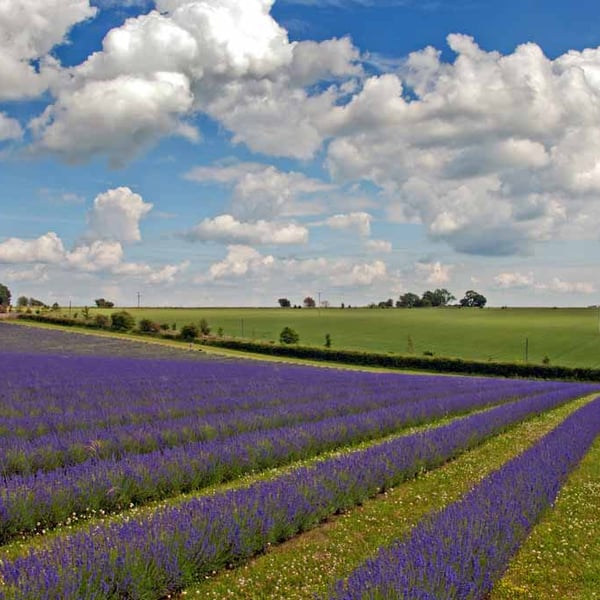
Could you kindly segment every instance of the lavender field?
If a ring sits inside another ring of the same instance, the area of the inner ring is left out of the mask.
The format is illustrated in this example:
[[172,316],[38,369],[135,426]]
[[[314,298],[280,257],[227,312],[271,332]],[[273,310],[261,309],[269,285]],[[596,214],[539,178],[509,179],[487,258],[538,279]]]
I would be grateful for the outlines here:
[[[2,383],[0,390],[0,544],[0,599],[115,598],[158,599],[181,593],[201,581],[306,532],[388,490],[449,462],[525,421],[599,392],[595,384],[377,373],[211,358],[203,354],[155,349],[144,355],[145,344],[128,343],[116,349],[114,340],[0,324]],[[600,431],[600,401],[591,400],[523,454],[479,484],[457,504],[419,524],[410,538],[385,551],[372,547],[373,559],[337,583],[335,578],[313,593],[334,598],[483,598]],[[407,564],[410,555],[417,566]]]

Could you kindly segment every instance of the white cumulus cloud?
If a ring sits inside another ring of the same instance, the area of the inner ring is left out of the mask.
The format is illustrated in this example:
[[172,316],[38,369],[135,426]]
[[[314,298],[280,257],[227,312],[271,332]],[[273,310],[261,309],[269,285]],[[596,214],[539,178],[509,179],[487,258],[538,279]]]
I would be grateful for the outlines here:
[[536,44],[522,44],[509,54],[483,51],[469,36],[454,34],[448,36],[448,44],[457,56],[453,63],[442,62],[440,52],[432,47],[410,54],[399,73],[369,77],[347,104],[340,105],[325,116],[326,126],[333,139],[328,148],[327,165],[334,179],[341,181],[368,180],[381,188],[388,199],[388,216],[393,219],[415,221],[424,224],[432,238],[445,241],[460,252],[485,255],[508,255],[529,252],[536,242],[554,238],[595,237],[600,223],[600,214],[595,209],[600,177],[600,51],[570,52],[551,61]]
[[425,280],[428,283],[434,285],[440,285],[448,283],[450,281],[454,265],[445,265],[438,261],[429,263],[427,262],[422,262],[416,263],[415,268],[416,273],[420,278]]
[[502,272],[494,277],[494,281],[495,285],[502,289],[521,288],[526,288],[534,285],[534,280],[532,274],[523,274],[519,272]]
[[365,241],[365,247],[369,252],[378,253],[388,253],[392,252],[393,247],[391,242],[384,240],[369,239]]
[[145,76],[122,75],[109,80],[93,80],[74,90],[66,89],[59,93],[57,101],[46,109],[43,114],[29,123],[37,138],[37,149],[55,153],[71,162],[80,162],[98,154],[109,154],[113,166],[120,166],[137,152],[150,146],[162,136],[171,134],[185,137],[193,141],[199,137],[193,128],[178,119],[191,109],[193,99],[187,77],[178,73],[159,72]]
[[264,244],[284,245],[289,244],[305,244],[308,240],[308,230],[303,226],[291,223],[280,223],[261,220],[253,222],[242,222],[235,219],[232,215],[224,214],[211,219],[206,218],[184,236],[190,241],[215,241],[237,245]]
[[352,212],[354,213],[332,215],[325,222],[330,228],[341,230],[354,230],[358,232],[358,234],[364,237],[368,237],[371,232],[371,224],[372,216],[365,212]]
[[562,280],[559,278],[552,278],[549,282],[536,284],[536,289],[548,291],[563,294],[574,293],[590,295],[596,292],[596,288],[594,284],[590,282],[571,282]]
[[[0,0],[0,101],[20,99],[40,95],[56,77],[58,68],[55,60],[49,54],[53,47],[65,40],[68,32],[72,26],[95,15],[96,9],[90,6],[89,0]],[[36,60],[40,60],[40,69],[36,70],[31,63]]]
[[23,136],[23,131],[18,121],[9,117],[4,113],[0,112],[0,142],[7,140],[14,140],[19,139]]
[[88,228],[87,237],[91,239],[110,239],[122,242],[133,242],[142,240],[139,225],[141,220],[153,209],[152,203],[146,203],[140,195],[135,193],[129,187],[119,187],[100,194],[95,198],[93,206],[88,215]]
[[255,249],[251,247],[243,245],[232,245],[228,247],[228,253],[224,260],[213,264],[209,270],[210,278],[215,280],[234,277],[235,278],[245,276],[248,274],[257,273],[270,269],[276,260],[271,256],[263,256]]
[[244,143],[254,150],[275,155],[309,159],[320,148],[327,134],[323,125],[323,115],[332,109],[343,91],[336,83],[319,93],[306,89],[321,79],[342,79],[359,75],[358,52],[347,38],[313,42],[290,42],[287,33],[270,14],[273,2],[265,0],[161,0],[156,3],[158,10],[132,18],[107,33],[100,49],[81,64],[61,71],[52,87],[56,100],[43,114],[31,122],[38,150],[53,152],[69,161],[86,160],[95,155],[106,155],[115,166],[121,164],[165,135],[181,135],[191,140],[198,139],[199,133],[186,122],[198,112],[206,113],[232,132],[234,143]]
[[330,192],[334,187],[325,182],[309,177],[299,172],[284,172],[271,165],[249,162],[238,162],[228,165],[216,165],[195,167],[184,176],[190,180],[200,182],[215,182],[232,187],[232,196],[231,213],[238,219],[271,219],[281,216],[295,216],[315,213],[323,210],[315,196],[323,192]]
[[26,240],[18,238],[10,238],[0,243],[0,263],[58,263],[64,258],[65,250],[62,241],[55,232],[49,232],[36,239],[30,240]]

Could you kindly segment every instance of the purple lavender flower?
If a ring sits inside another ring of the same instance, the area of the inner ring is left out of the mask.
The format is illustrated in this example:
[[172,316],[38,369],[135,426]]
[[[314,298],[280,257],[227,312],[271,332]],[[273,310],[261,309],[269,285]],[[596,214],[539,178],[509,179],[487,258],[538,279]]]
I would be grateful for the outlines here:
[[[147,518],[131,519],[123,523],[101,524],[73,534],[48,540],[45,545],[20,558],[5,561],[0,567],[4,587],[0,588],[0,599],[89,598],[160,598],[189,584],[204,574],[249,557],[271,544],[311,527],[337,511],[348,508],[385,487],[396,484],[424,468],[433,467],[516,421],[564,402],[568,394],[561,390],[497,407],[418,434],[398,438],[358,452],[342,455],[267,481],[207,497],[200,497],[156,512]],[[577,412],[541,442],[480,485],[463,501],[464,508],[448,508],[450,517],[428,519],[423,529],[415,529],[415,548],[420,550],[439,541],[429,560],[408,552],[418,567],[426,565],[426,582],[431,581],[433,592],[410,581],[412,588],[396,588],[394,598],[410,589],[410,598],[474,598],[473,580],[482,589],[488,589],[505,557],[513,552],[541,509],[552,501],[561,482],[600,431],[599,399]],[[339,597],[362,584],[368,587],[372,578],[381,572],[381,577],[394,578],[376,559],[365,577],[363,570],[336,591]],[[455,596],[436,596],[438,589],[450,589]],[[501,558],[497,560],[493,545],[499,545]],[[573,451],[563,452],[570,443]]]

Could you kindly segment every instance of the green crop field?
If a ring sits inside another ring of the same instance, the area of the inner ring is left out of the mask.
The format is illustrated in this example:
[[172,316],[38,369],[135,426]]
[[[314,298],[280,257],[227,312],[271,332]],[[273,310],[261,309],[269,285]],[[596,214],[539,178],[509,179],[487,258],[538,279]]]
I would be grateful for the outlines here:
[[[160,323],[176,324],[178,329],[188,323],[197,323],[203,318],[207,320],[214,334],[221,327],[225,336],[261,340],[278,340],[281,329],[286,326],[297,330],[302,345],[324,345],[326,334],[330,334],[333,348],[421,355],[425,352],[431,352],[438,356],[457,357],[477,360],[542,362],[546,356],[553,365],[600,367],[600,338],[598,309],[592,308],[513,308],[459,309],[455,308],[413,309],[299,309],[205,308],[127,308],[138,319],[147,318]],[[92,315],[101,312],[109,314],[112,310],[90,309]]]

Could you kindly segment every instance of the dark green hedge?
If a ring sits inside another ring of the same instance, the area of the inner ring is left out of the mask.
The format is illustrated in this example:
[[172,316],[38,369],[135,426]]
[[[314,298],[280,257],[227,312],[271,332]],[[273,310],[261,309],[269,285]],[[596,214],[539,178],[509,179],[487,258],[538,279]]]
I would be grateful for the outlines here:
[[23,313],[18,315],[18,319],[65,326],[72,327],[80,327],[99,330],[107,330],[110,328],[98,326],[93,320],[85,321],[79,320],[68,317],[64,317],[47,315],[40,315]]
[[238,340],[205,340],[201,342],[206,345],[275,356],[283,356],[364,366],[412,370],[421,370],[462,374],[471,374],[492,376],[593,381],[600,381],[600,369],[574,368],[545,365],[476,361],[453,358],[407,356],[373,353],[345,350],[337,350],[315,347],[269,344]]
[[[491,362],[481,362],[456,358],[408,356],[364,352],[292,345],[284,345],[243,340],[212,338],[194,342],[205,345],[260,354],[373,367],[380,367],[394,369],[428,371],[449,373],[507,377],[534,378],[560,380],[600,381],[600,369],[584,368],[574,368],[559,366],[517,363]],[[47,315],[20,314],[20,319],[61,325],[100,329],[95,323],[82,321],[64,317],[55,317]],[[170,333],[151,334],[134,331],[135,334],[178,340]]]

